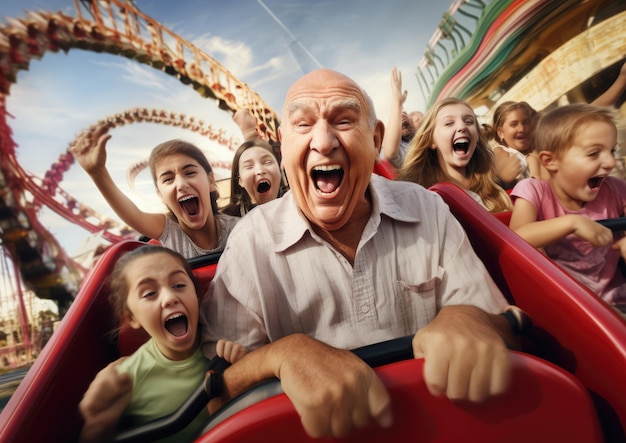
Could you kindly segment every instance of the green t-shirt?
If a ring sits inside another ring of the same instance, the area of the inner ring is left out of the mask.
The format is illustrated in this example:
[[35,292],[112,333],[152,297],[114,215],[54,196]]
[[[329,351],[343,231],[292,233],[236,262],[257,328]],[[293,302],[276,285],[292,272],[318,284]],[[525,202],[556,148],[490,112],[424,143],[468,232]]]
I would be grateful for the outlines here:
[[[133,382],[133,390],[131,402],[124,413],[124,420],[134,427],[164,416],[176,410],[192,393],[203,381],[209,361],[203,356],[199,346],[191,358],[181,361],[173,361],[166,358],[158,349],[154,341],[150,339],[118,367],[118,371],[129,374]],[[176,442],[193,441],[208,421],[209,417],[208,411],[205,407],[192,423],[175,435],[159,440],[159,442]]]

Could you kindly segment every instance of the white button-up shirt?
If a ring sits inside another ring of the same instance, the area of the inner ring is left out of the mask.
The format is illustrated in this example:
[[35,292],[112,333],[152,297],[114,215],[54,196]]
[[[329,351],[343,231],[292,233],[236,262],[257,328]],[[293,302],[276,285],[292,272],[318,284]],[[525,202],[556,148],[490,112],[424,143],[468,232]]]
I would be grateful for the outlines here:
[[304,333],[336,347],[349,349],[413,334],[433,320],[440,308],[446,305],[473,305],[492,313],[502,312],[507,303],[472,248],[464,231],[439,195],[413,183],[391,181],[373,174],[369,188],[372,204],[372,212],[356,251],[354,266],[327,242],[315,234],[309,222],[297,208],[290,192],[279,199],[259,206],[242,218],[232,232],[201,310],[201,327],[205,354],[213,357],[215,343],[220,337],[236,341],[251,349],[293,333]]

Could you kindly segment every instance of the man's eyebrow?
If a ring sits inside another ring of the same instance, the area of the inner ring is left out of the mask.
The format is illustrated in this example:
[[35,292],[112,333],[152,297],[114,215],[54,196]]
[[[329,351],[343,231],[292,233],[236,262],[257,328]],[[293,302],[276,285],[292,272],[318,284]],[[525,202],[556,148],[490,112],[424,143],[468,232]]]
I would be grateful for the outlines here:
[[361,111],[362,107],[358,100],[350,98],[351,99],[342,100],[338,102],[332,103],[330,107],[334,110],[337,109],[349,109],[357,111]]
[[304,110],[312,108],[312,107],[309,103],[295,101],[288,104],[285,109],[287,114],[290,115],[300,110]]
[[[335,102],[330,103],[329,107],[331,111],[335,111],[338,109],[349,109],[357,111],[361,111],[362,107],[358,100],[351,98],[346,99]],[[290,115],[300,110],[307,110],[312,108],[312,105],[308,103],[300,101],[294,101],[286,106],[286,113]]]

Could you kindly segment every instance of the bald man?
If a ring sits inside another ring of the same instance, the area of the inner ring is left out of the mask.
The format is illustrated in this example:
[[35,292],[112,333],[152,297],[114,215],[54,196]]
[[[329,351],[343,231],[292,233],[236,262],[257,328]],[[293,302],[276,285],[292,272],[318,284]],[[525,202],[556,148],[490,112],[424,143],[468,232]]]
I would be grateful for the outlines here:
[[213,409],[264,378],[277,377],[300,415],[305,429],[313,437],[342,437],[372,421],[388,427],[393,421],[388,393],[372,369],[347,350],[412,334],[415,358],[425,357],[424,377],[432,394],[477,401],[506,391],[510,374],[508,344],[512,339],[511,327],[500,314],[508,305],[470,245],[464,231],[438,195],[412,183],[387,180],[371,173],[379,156],[384,129],[367,94],[349,77],[325,68],[306,75],[294,83],[286,95],[279,132],[284,166],[291,190],[280,199],[262,205],[242,219],[231,234],[201,312],[203,350],[208,357],[214,357],[216,340],[223,337],[245,345],[251,352],[224,372],[224,390],[221,398],[211,404]]

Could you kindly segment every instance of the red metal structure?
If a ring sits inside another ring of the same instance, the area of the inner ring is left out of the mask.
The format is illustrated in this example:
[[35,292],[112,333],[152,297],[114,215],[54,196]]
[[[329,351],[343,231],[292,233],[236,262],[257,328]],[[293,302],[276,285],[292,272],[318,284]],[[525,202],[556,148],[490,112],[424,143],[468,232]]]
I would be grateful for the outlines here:
[[[35,292],[38,297],[56,300],[61,316],[73,301],[79,284],[86,270],[66,253],[55,238],[38,220],[38,211],[45,206],[70,222],[92,233],[101,232],[104,239],[114,243],[137,236],[129,228],[99,214],[85,203],[78,201],[62,189],[63,176],[74,163],[70,149],[74,141],[70,142],[42,178],[24,169],[17,159],[17,147],[7,120],[10,116],[6,100],[19,71],[28,69],[31,60],[40,60],[46,52],[68,51],[76,49],[107,53],[129,58],[175,77],[185,86],[190,86],[203,97],[217,101],[220,109],[231,112],[246,107],[257,117],[260,129],[275,140],[278,119],[273,110],[254,92],[211,57],[140,11],[131,2],[112,0],[102,2],[74,0],[76,15],[70,16],[60,12],[28,11],[25,17],[7,19],[7,24],[0,27],[0,236],[1,252],[18,272],[24,287]],[[167,111],[137,108],[103,118],[113,126],[132,123],[151,122],[181,127],[202,135],[233,150],[235,140],[228,138],[223,131],[193,117]],[[140,162],[129,169],[128,176],[131,182],[145,164]],[[229,168],[230,164],[213,162],[214,166]]]

